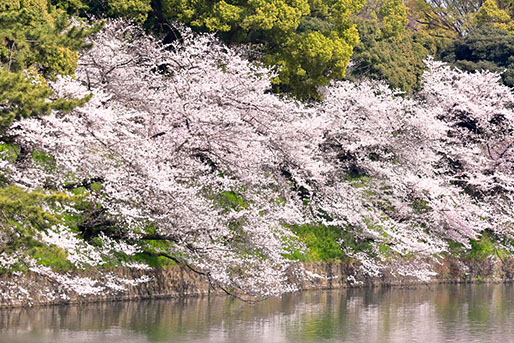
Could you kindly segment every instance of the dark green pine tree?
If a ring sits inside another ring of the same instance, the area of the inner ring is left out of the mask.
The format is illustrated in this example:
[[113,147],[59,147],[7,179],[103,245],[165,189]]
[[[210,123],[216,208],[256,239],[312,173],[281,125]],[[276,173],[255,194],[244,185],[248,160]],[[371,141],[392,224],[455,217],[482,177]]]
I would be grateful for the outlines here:
[[53,99],[51,90],[48,85],[47,80],[53,80],[59,75],[72,75],[76,67],[79,49],[88,48],[84,38],[99,28],[82,28],[72,25],[65,12],[54,7],[49,0],[1,0],[0,5],[0,133],[12,124],[13,120],[35,115],[41,115],[48,114],[51,109],[68,109],[81,104],[88,99]]
[[466,71],[481,70],[487,70],[502,73],[502,79],[503,83],[514,88],[514,36],[505,30],[486,25],[475,29],[465,37],[454,42],[446,50],[442,52],[442,59],[447,62],[452,63],[459,68]]

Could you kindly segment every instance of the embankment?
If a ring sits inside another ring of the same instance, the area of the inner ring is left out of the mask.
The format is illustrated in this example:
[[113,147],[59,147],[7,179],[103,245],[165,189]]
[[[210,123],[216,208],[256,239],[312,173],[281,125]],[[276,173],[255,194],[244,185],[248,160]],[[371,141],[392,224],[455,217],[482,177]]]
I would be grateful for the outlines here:
[[[146,270],[121,269],[110,271],[71,272],[64,274],[28,272],[0,275],[0,308],[113,301],[144,299],[173,298],[191,296],[204,296],[224,293],[219,290],[212,289],[205,278],[187,269],[176,266],[174,267]],[[429,262],[435,274],[428,281],[415,276],[415,272],[405,273],[408,268],[416,268],[416,265],[409,266],[409,261],[404,261],[398,270],[398,263],[384,269],[380,275],[373,276],[362,272],[358,264],[351,262],[317,263],[306,263],[305,268],[310,278],[299,281],[291,277],[291,281],[298,282],[301,289],[323,289],[357,287],[409,287],[430,283],[510,282],[514,279],[514,258],[501,259],[495,257],[479,260],[471,260],[447,258]]]

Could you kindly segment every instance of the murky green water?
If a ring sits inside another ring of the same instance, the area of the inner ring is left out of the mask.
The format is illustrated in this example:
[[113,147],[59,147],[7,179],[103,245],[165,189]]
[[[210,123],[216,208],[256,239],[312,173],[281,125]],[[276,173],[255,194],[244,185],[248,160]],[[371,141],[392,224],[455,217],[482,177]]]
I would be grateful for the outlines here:
[[415,289],[378,289],[304,292],[285,296],[280,299],[272,299],[253,305],[223,297],[112,303],[8,310],[0,310],[0,342],[18,343],[23,342],[71,342],[75,343],[88,342],[130,343],[157,342],[253,342],[320,342],[474,342],[503,343],[514,342],[514,287],[510,285],[488,285],[460,286],[449,286],[419,287]]

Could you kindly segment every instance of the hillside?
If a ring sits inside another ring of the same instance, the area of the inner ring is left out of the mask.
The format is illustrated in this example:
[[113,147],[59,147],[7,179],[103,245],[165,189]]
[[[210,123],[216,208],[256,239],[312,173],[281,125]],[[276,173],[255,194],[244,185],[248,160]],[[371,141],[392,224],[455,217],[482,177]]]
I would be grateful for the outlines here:
[[[394,84],[393,74],[369,72],[358,61],[378,42],[413,48],[412,38],[423,33],[430,39],[431,26],[409,28],[407,7],[402,3],[388,2],[379,6],[347,4],[346,33],[372,23],[381,33],[370,46],[345,36],[349,57],[326,59],[307,51],[267,50],[275,29],[255,28],[261,46],[240,37],[263,18],[252,17],[241,27],[207,16],[192,20],[169,14],[191,26],[169,21],[167,34],[158,31],[156,10],[134,0],[135,9],[118,7],[112,0],[105,11],[88,2],[58,2],[56,8],[41,0],[24,2],[9,1],[0,15],[0,63],[0,108],[2,115],[0,213],[0,274],[34,273],[86,295],[102,286],[122,287],[128,280],[104,277],[118,268],[145,270],[179,265],[205,278],[213,287],[238,296],[274,296],[297,289],[291,281],[312,278],[302,262],[341,262],[354,264],[360,278],[378,278],[386,272],[399,278],[411,276],[427,282],[436,275],[435,264],[450,260],[461,261],[459,275],[470,275],[462,261],[500,263],[512,257],[514,220],[514,96],[504,77],[490,71],[463,71],[424,55],[410,82]],[[470,22],[463,22],[460,31],[448,35],[445,49],[471,37],[464,25],[484,25],[482,6]],[[327,20],[330,33],[342,30],[326,2],[326,12],[298,12],[301,20]],[[272,59],[282,54],[311,60],[298,63],[308,69],[293,77],[285,75],[293,60],[280,63]],[[218,3],[241,15],[257,2]],[[323,29],[294,29],[294,37],[321,37]],[[341,72],[325,71],[320,74],[310,63],[323,61]],[[93,10],[115,17],[101,21],[83,19]],[[72,273],[96,271],[106,274],[97,280]],[[347,81],[343,79],[353,46],[356,50]],[[27,31],[18,24],[23,18],[38,28]],[[198,31],[212,24],[219,34]],[[507,30],[493,17],[494,31]],[[15,283],[3,297],[16,296]],[[390,86],[410,85],[405,92]],[[38,13],[54,19],[40,21]],[[347,283],[358,284],[351,274]]]

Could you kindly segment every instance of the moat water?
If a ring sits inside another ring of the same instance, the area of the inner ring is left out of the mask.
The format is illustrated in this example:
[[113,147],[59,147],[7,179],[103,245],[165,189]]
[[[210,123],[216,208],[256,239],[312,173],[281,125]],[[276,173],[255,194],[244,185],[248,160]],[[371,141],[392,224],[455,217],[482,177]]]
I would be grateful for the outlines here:
[[94,343],[207,342],[221,343],[226,342],[240,343],[321,342],[474,342],[503,343],[514,342],[514,285],[451,285],[423,286],[407,289],[363,289],[301,292],[253,304],[246,303],[226,297],[194,298],[167,300],[140,301],[0,310],[0,343],[77,343],[90,342]]

